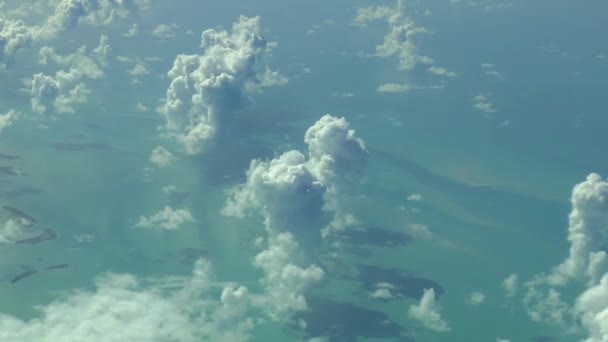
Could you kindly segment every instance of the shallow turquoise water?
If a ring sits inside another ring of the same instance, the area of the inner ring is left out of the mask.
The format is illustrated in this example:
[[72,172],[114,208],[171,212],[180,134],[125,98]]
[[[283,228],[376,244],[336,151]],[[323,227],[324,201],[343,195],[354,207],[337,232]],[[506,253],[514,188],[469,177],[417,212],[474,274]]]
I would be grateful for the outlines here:
[[[520,296],[506,298],[500,282],[514,272],[524,281],[549,270],[567,256],[568,200],[573,186],[591,172],[606,173],[608,165],[601,155],[605,123],[602,88],[608,65],[594,54],[608,52],[579,38],[602,31],[597,13],[606,6],[595,1],[586,12],[574,4],[550,9],[514,0],[509,7],[489,12],[478,6],[412,3],[411,17],[434,32],[419,37],[418,49],[459,76],[445,80],[421,71],[397,72],[395,60],[361,57],[362,50],[370,54],[386,32],[385,24],[361,28],[350,24],[357,8],[371,5],[362,1],[325,4],[285,4],[271,1],[255,4],[236,1],[195,11],[185,7],[200,5],[189,1],[181,7],[158,2],[139,22],[145,31],[160,23],[179,22],[180,34],[175,39],[158,43],[147,33],[134,43],[120,37],[129,25],[107,26],[115,56],[159,57],[149,64],[152,75],[142,77],[144,84],[130,85],[125,64],[111,63],[103,80],[90,82],[93,95],[73,113],[60,115],[57,120],[45,121],[30,113],[29,95],[12,87],[3,87],[0,114],[14,107],[27,117],[0,132],[0,152],[20,156],[19,160],[0,160],[25,172],[23,176],[0,175],[0,203],[23,209],[57,232],[59,239],[34,245],[0,245],[0,312],[29,320],[40,315],[33,307],[47,304],[74,289],[92,289],[95,277],[105,272],[132,273],[145,280],[171,276],[188,277],[198,256],[210,259],[218,282],[236,282],[247,285],[251,292],[261,292],[261,271],[250,264],[259,250],[252,245],[255,238],[266,234],[260,214],[240,219],[221,216],[228,189],[244,181],[250,159],[268,159],[290,148],[304,149],[303,132],[325,113],[346,117],[370,150],[369,161],[357,196],[344,201],[358,219],[357,227],[375,227],[378,240],[381,232],[407,233],[411,224],[426,224],[433,233],[433,239],[412,238],[401,245],[386,245],[371,238],[352,238],[337,249],[326,243],[314,259],[328,272],[325,281],[306,292],[312,311],[301,313],[310,325],[303,331],[290,324],[266,323],[253,330],[254,341],[287,341],[334,333],[334,341],[392,341],[409,336],[415,341],[494,341],[497,337],[526,342],[537,336],[551,336],[556,341],[576,341],[585,334],[565,335],[568,328],[530,321],[522,305]],[[161,104],[170,80],[165,75],[177,53],[199,53],[200,29],[229,26],[239,14],[260,15],[268,37],[279,42],[269,63],[289,77],[287,86],[266,89],[237,113],[230,143],[205,156],[187,156],[178,142],[159,137],[157,127],[164,123],[155,107]],[[429,286],[436,286],[441,315],[453,329],[447,334],[432,332],[408,317],[408,310]],[[175,232],[134,228],[141,215],[149,216],[166,206],[189,208],[195,220]],[[35,52],[29,51],[16,67],[3,73],[0,81],[10,85],[46,68],[36,64]],[[408,295],[385,302],[369,298],[369,285],[400,280]],[[69,33],[69,40],[55,43],[63,54],[84,43],[94,47],[100,31],[84,25],[82,31]],[[393,94],[377,93],[378,84],[390,82],[437,86],[443,80],[446,87]],[[154,168],[148,160],[150,151],[160,144],[175,152],[176,161],[167,169]],[[37,273],[13,285],[9,280],[24,270],[69,262],[69,269]],[[474,96],[487,91],[498,112],[483,114],[472,107]],[[578,35],[557,24],[576,8],[578,17],[572,19]],[[483,291],[487,300],[477,307],[465,303],[472,291]],[[479,64],[492,62],[504,79],[486,77]],[[179,190],[175,195],[163,193],[161,188],[172,184]],[[410,194],[421,194],[423,201],[407,201]],[[139,101],[149,108],[139,113],[134,108]],[[314,24],[320,25],[317,33],[304,33]],[[534,28],[534,20],[544,21],[545,27]],[[426,7],[433,9],[430,16],[421,15]]]

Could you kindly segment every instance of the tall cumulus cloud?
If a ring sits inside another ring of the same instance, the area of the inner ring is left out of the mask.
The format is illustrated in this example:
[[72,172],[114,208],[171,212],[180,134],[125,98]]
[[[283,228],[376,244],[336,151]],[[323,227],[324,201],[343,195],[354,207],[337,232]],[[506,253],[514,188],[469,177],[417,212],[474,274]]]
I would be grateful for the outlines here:
[[266,63],[274,45],[266,41],[261,34],[260,17],[241,17],[233,25],[231,31],[209,29],[202,33],[201,47],[204,52],[200,55],[191,55],[181,54],[177,56],[168,75],[171,79],[164,103],[159,109],[165,120],[164,130],[182,143],[189,154],[200,154],[208,144],[218,137],[229,123],[234,113],[246,103],[249,97],[267,87],[286,83],[287,79],[276,71],[271,70]]

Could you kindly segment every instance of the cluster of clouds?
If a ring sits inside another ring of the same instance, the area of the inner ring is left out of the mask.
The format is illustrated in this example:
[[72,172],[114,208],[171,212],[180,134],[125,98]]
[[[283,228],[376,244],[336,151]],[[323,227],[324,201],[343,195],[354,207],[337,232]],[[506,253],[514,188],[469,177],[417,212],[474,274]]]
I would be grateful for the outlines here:
[[[23,20],[4,17],[0,19],[0,65],[9,66],[14,63],[17,53],[21,50],[29,47],[33,44],[57,39],[60,34],[75,29],[79,24],[84,23],[94,25],[101,25],[108,24],[120,18],[125,18],[149,6],[149,0],[60,0],[56,1],[39,3],[38,6],[43,7],[52,12],[41,26],[27,26]],[[49,6],[55,6],[48,9]]]
[[270,232],[290,231],[300,242],[319,242],[322,236],[321,228],[331,227],[335,229],[342,228],[353,220],[343,207],[342,202],[344,194],[348,192],[352,184],[360,179],[367,160],[368,153],[363,141],[357,137],[344,118],[337,118],[326,114],[307,130],[304,140],[308,147],[308,157],[296,150],[287,151],[269,161],[253,160],[247,172],[247,181],[234,189],[230,194],[223,213],[230,216],[241,217],[252,210],[259,211],[265,219],[266,228]]
[[490,94],[485,94],[481,93],[476,95],[473,99],[473,107],[478,110],[487,113],[492,113],[497,111],[497,110],[494,105],[490,102],[489,98]]
[[[149,0],[52,0],[54,1],[19,2],[17,7],[13,8],[3,2],[0,17],[0,68],[9,69],[18,62],[18,56],[21,51],[44,44],[63,37],[65,33],[72,31],[82,24],[93,25],[107,25],[119,19],[124,19],[149,7]],[[59,56],[52,47],[42,46],[40,50],[40,64],[52,62],[67,69],[57,71],[53,76],[38,72],[24,81],[30,92],[33,112],[47,116],[52,114],[73,112],[76,104],[85,103],[91,92],[82,80],[89,79],[97,79],[103,77],[102,68],[107,66],[109,53],[112,51],[108,44],[108,36],[102,36],[99,47],[88,52],[84,46],[68,56]],[[44,17],[41,24],[29,25],[21,18],[36,15]],[[14,123],[14,116],[5,118]],[[3,119],[3,127],[8,126]]]
[[[567,322],[580,322],[589,334],[585,342],[600,342],[608,340],[608,260],[606,248],[608,243],[608,183],[600,175],[593,173],[587,176],[586,180],[574,186],[570,200],[572,209],[569,215],[568,238],[570,245],[568,257],[549,272],[540,274],[522,284],[525,291],[523,301],[528,314],[532,320],[563,324]],[[572,283],[582,285],[584,289],[578,296],[573,305],[563,298],[560,289]],[[519,281],[517,274],[512,274],[502,282],[508,297],[513,297],[518,293]]]
[[188,154],[199,154],[227,128],[236,110],[244,105],[250,96],[266,87],[284,84],[288,81],[284,76],[268,67],[267,60],[275,44],[267,42],[261,35],[260,17],[249,18],[242,15],[233,25],[231,31],[209,29],[202,33],[201,47],[204,52],[200,55],[191,55],[181,54],[177,56],[168,75],[171,80],[163,105],[159,109],[165,120],[164,131],[183,144]]
[[[362,140],[358,138],[345,119],[325,115],[306,131],[304,140],[308,147],[308,156],[296,150],[287,151],[271,160],[253,160],[246,174],[248,179],[230,192],[222,214],[229,216],[242,217],[251,212],[259,212],[263,217],[268,236],[265,249],[255,256],[253,264],[265,273],[263,282],[270,296],[268,300],[271,317],[291,317],[295,312],[306,310],[308,306],[302,293],[310,286],[323,280],[325,272],[315,264],[303,268],[292,263],[300,247],[307,252],[318,248],[322,237],[322,230],[329,227],[336,228],[350,221],[341,204],[341,197],[347,187],[358,180],[366,163],[368,153]],[[298,322],[302,327],[306,322]]]
[[67,69],[57,71],[54,75],[47,75],[43,73],[34,74],[31,79],[24,81],[30,90],[32,112],[47,116],[57,114],[74,112],[74,105],[81,103],[86,103],[91,91],[86,85],[85,79],[99,79],[105,76],[103,69],[107,65],[111,51],[108,36],[102,35],[98,46],[87,53],[87,47],[83,46],[73,53],[65,56],[58,55],[52,47],[44,46],[40,49],[39,55],[41,64],[45,65],[52,62]]
[[210,262],[201,258],[195,263],[192,275],[182,280],[177,288],[164,289],[162,285],[151,284],[130,274],[106,274],[96,279],[94,291],[84,290],[74,291],[47,305],[38,307],[40,316],[26,321],[11,315],[0,314],[0,341],[90,341],[94,342],[143,341],[248,341],[250,332],[257,322],[246,315],[252,301],[246,287],[233,284],[224,285],[214,281]]
[[[410,71],[420,65],[426,66],[426,71],[434,75],[452,78],[457,76],[455,73],[437,65],[435,60],[418,52],[418,48],[415,42],[417,36],[430,33],[426,28],[417,25],[414,20],[406,15],[406,8],[405,1],[401,0],[397,0],[395,7],[385,6],[371,6],[363,8],[359,8],[353,21],[354,24],[360,26],[367,26],[370,22],[382,20],[387,22],[389,29],[385,36],[382,44],[376,46],[374,56],[384,58],[397,58],[398,62],[398,69],[402,71]],[[414,87],[408,84],[388,83],[378,87],[378,92],[406,92],[412,89],[422,87]],[[429,87],[432,88],[440,87],[442,86]]]

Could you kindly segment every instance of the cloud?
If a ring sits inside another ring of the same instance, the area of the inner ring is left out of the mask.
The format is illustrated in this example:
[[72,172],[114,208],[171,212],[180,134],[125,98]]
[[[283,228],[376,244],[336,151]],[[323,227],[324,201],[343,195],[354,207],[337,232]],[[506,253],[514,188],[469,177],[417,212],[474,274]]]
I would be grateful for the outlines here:
[[503,288],[507,297],[513,297],[517,294],[518,288],[518,275],[513,273],[514,274],[510,274],[507,278],[503,280],[502,285]]
[[167,185],[162,187],[162,192],[168,194],[173,193],[177,191],[177,187],[174,185]]
[[251,210],[259,210],[264,218],[267,229],[272,232],[290,230],[301,243],[311,243],[318,244],[321,237],[318,224],[323,225],[325,221],[323,209],[324,203],[323,197],[326,190],[325,186],[315,177],[309,169],[304,155],[298,151],[289,151],[270,161],[253,160],[247,172],[247,182],[238,187],[230,194],[223,213],[229,216],[242,217]]
[[0,114],[0,131],[1,133],[3,129],[8,127],[12,125],[17,119],[20,115],[20,113],[15,110],[12,109],[7,112],[3,114]]
[[142,103],[141,102],[137,102],[135,110],[138,112],[144,112],[148,111],[149,108]]
[[381,84],[377,89],[378,92],[387,93],[405,93],[414,90],[437,89],[441,89],[445,88],[445,84],[434,85],[422,86],[406,84],[390,83]]
[[350,98],[355,96],[355,94],[351,92],[334,92],[330,95],[333,97],[339,97],[346,98]]
[[273,319],[279,321],[289,321],[296,312],[308,309],[305,297],[302,295],[303,291],[322,280],[326,273],[319,267],[313,264],[305,268],[295,265],[291,261],[297,252],[298,244],[290,233],[282,233],[270,236],[267,248],[255,256],[253,264],[264,271],[262,282],[265,288],[265,294],[258,303],[269,315]]
[[149,158],[150,162],[156,165],[157,167],[162,168],[169,166],[173,162],[174,158],[172,153],[162,146],[157,146],[152,152]]
[[0,64],[6,66],[12,65],[15,61],[15,57],[19,51],[30,46],[35,33],[33,28],[26,26],[22,20],[12,20],[4,18],[0,18]]
[[408,92],[412,90],[412,86],[408,84],[386,83],[381,85],[377,88],[378,93],[379,92],[392,93],[401,93]]
[[[527,311],[532,320],[559,323],[563,322],[572,315],[583,315],[578,301],[573,308],[564,300],[556,287],[563,286],[573,280],[586,285],[587,290],[582,293],[587,293],[592,289],[597,289],[600,281],[608,272],[608,262],[605,247],[608,242],[608,234],[605,229],[608,218],[608,182],[604,181],[598,174],[592,173],[587,176],[586,180],[574,186],[570,200],[572,208],[569,216],[568,239],[570,243],[569,255],[563,262],[552,269],[550,273],[538,275],[526,283],[526,293],[524,297],[524,304]],[[585,323],[593,335],[594,324]]]
[[158,24],[154,29],[152,33],[153,36],[161,39],[165,39],[172,38],[176,37],[176,32],[175,32],[178,27],[176,24]]
[[119,18],[123,19],[138,11],[147,7],[149,1],[134,0],[60,0],[55,8],[54,12],[47,20],[40,33],[45,38],[49,38],[54,37],[63,32],[73,30],[81,23],[85,23],[95,25],[102,25],[111,23]]
[[354,176],[356,181],[360,178],[367,161],[368,152],[362,139],[356,137],[355,130],[350,129],[350,125],[344,117],[340,118],[334,117],[330,115],[324,115],[312,126],[305,133],[304,141],[308,146],[309,162],[311,170],[319,180],[325,184],[335,184],[346,181],[348,182]]
[[527,291],[524,297],[524,306],[529,317],[534,321],[539,321],[557,324],[563,324],[568,314],[570,314],[570,307],[562,298],[561,294],[553,288],[549,288],[547,292],[545,292],[534,286],[528,286]]
[[396,298],[390,290],[395,289],[395,286],[389,283],[377,283],[373,292],[372,292],[368,295],[372,298],[379,299],[391,299]]
[[352,222],[352,217],[342,206],[342,197],[352,193],[352,189],[360,179],[367,160],[368,153],[362,140],[357,138],[346,119],[325,115],[306,131],[304,140],[308,147],[308,159],[301,152],[294,150],[288,151],[269,161],[253,160],[247,172],[247,182],[232,190],[222,213],[229,216],[242,217],[251,210],[259,210],[264,218],[267,229],[272,232],[289,230],[299,242],[310,246],[319,244],[321,236],[319,230],[328,224],[327,213],[333,216],[331,225],[337,228]]
[[472,293],[466,298],[466,303],[470,305],[477,306],[484,303],[486,298],[485,294],[484,293],[479,291],[476,291]]
[[418,202],[423,200],[423,199],[422,195],[418,194],[410,194],[407,198],[408,201],[413,201]]
[[136,76],[134,77],[149,75],[150,71],[143,62],[136,62],[132,69],[131,69],[127,72],[132,76]]
[[495,70],[496,66],[495,64],[489,63],[483,63],[480,65],[486,75],[494,77],[498,79],[504,79],[501,74],[497,71]]
[[132,25],[128,31],[124,34],[122,35],[125,37],[136,37],[139,33],[139,28],[138,24],[132,24]]
[[[37,26],[27,26],[23,20],[17,19],[0,18],[0,66],[11,66],[15,61],[15,57],[20,50],[27,48],[34,44],[51,40],[57,38],[61,33],[74,29],[82,22],[97,25],[103,25],[112,23],[118,18],[127,18],[132,14],[148,8],[150,0],[57,0],[52,14],[48,16],[44,24]],[[29,4],[22,10],[15,11],[14,15],[30,15],[36,11],[47,11],[48,9],[40,4]]]
[[549,282],[554,285],[564,284],[568,279],[579,279],[586,278],[591,284],[595,284],[604,273],[608,272],[608,263],[606,253],[604,249],[608,243],[608,232],[605,228],[608,221],[608,182],[604,181],[598,174],[592,173],[587,176],[586,180],[578,184],[573,188],[570,201],[572,209],[569,215],[568,240],[570,244],[569,257],[554,269],[549,278]]
[[599,342],[608,341],[608,273],[604,274],[599,282],[582,293],[576,300],[574,311],[575,315],[581,322],[583,326],[587,329],[589,336],[585,341],[588,342]]
[[149,217],[141,216],[139,220],[135,225],[136,228],[154,228],[159,227],[168,230],[175,230],[188,223],[194,222],[194,218],[188,209],[177,209],[175,210],[168,206],[165,206],[162,210]]
[[433,233],[430,228],[426,225],[424,224],[420,224],[415,223],[407,225],[405,230],[414,237],[416,238],[423,239],[430,239],[433,237]]
[[394,14],[394,9],[390,7],[386,6],[379,6],[375,7],[370,5],[369,7],[357,9],[355,18],[353,20],[353,24],[361,26],[366,26],[369,22],[388,18],[389,17]]
[[65,56],[58,55],[51,47],[43,46],[39,53],[41,64],[47,64],[53,62],[61,66],[67,67],[67,69],[57,71],[53,77],[42,73],[34,74],[31,80],[27,80],[26,84],[30,89],[32,111],[47,116],[56,113],[69,113],[74,112],[74,105],[87,102],[90,91],[84,83],[84,79],[98,79],[104,76],[102,66],[107,65],[107,57],[111,50],[108,44],[108,36],[101,36],[99,45],[88,54],[86,52],[86,46],[82,46],[75,53]]
[[435,293],[434,289],[425,289],[422,297],[418,305],[411,305],[408,313],[409,317],[422,323],[427,328],[439,332],[447,332],[451,330],[448,324],[444,321],[439,312],[436,304]]
[[158,111],[165,117],[165,131],[182,143],[189,154],[198,154],[225,129],[237,109],[245,105],[249,97],[267,87],[284,84],[288,80],[277,72],[270,69],[266,62],[274,45],[267,42],[261,35],[260,17],[249,18],[242,15],[233,25],[231,32],[225,31],[207,30],[202,33],[202,41],[203,55],[189,55],[181,54],[177,56],[171,69],[168,74],[171,80],[164,103]]
[[441,67],[432,66],[427,69],[428,73],[429,72],[436,75],[450,77],[454,77],[458,76],[453,72]]
[[497,111],[493,104],[489,102],[488,94],[479,94],[474,97],[474,102],[473,107],[478,110],[488,113],[495,112]]
[[46,342],[57,341],[74,342],[78,341],[105,342],[132,341],[149,341],[153,342],[170,341],[191,342],[207,340],[218,341],[248,341],[251,330],[256,324],[245,316],[250,301],[247,289],[241,286],[229,285],[223,288],[219,297],[215,292],[210,262],[201,259],[196,262],[191,276],[186,278],[179,287],[168,290],[140,279],[130,274],[105,274],[96,279],[94,289],[73,291],[47,305],[38,307],[39,315],[27,321],[5,314],[0,314],[0,341],[35,341]]
[[[430,57],[419,54],[415,40],[418,35],[429,33],[427,29],[423,27],[417,26],[414,20],[406,16],[406,6],[404,0],[397,0],[395,7],[382,6],[361,8],[357,10],[353,23],[359,26],[366,26],[370,22],[380,20],[386,20],[389,27],[382,44],[376,46],[375,53],[375,57],[390,58],[397,58],[398,62],[398,69],[404,71],[411,71],[418,65],[427,65],[427,71],[436,75],[450,77],[456,77],[455,73],[451,72],[444,68],[436,66],[434,60]],[[398,87],[392,86],[384,89],[392,89],[393,93],[397,91],[402,92],[406,91],[404,87]]]

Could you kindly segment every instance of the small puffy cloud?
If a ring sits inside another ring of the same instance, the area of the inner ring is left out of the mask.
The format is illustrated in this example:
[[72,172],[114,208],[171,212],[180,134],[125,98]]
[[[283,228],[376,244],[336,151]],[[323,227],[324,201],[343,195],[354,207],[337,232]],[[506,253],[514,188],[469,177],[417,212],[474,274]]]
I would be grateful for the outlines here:
[[379,92],[390,93],[400,93],[409,92],[413,88],[412,86],[408,84],[386,83],[381,85],[377,88],[378,93]]
[[175,210],[168,206],[165,206],[165,208],[149,217],[141,216],[139,220],[135,225],[136,228],[155,228],[159,227],[168,230],[175,230],[186,224],[195,221],[189,210],[185,209],[177,209]]
[[380,299],[390,299],[394,298],[394,297],[390,290],[386,288],[378,288],[369,294],[371,298]]
[[429,227],[427,225],[423,224],[414,223],[406,226],[406,232],[416,238],[421,239],[430,239],[433,237],[433,233]]
[[178,27],[176,24],[160,24],[156,26],[152,32],[152,36],[162,39],[167,39],[176,37],[176,32],[175,32]]
[[138,35],[139,33],[139,28],[138,24],[133,24],[130,28],[123,36],[128,37],[134,37]]
[[267,42],[261,35],[260,17],[249,18],[242,15],[233,25],[231,32],[210,29],[203,32],[201,46],[204,52],[200,55],[189,55],[181,54],[177,56],[171,69],[168,73],[171,83],[166,93],[164,103],[159,109],[165,120],[165,130],[183,144],[188,154],[199,154],[215,138],[222,133],[223,127],[228,124],[235,111],[243,106],[251,96],[266,87],[285,84],[288,80],[276,71],[270,69],[266,62],[274,45]]
[[584,341],[589,342],[601,342],[608,341],[608,274],[606,272],[598,283],[590,287],[577,298],[574,308],[575,317],[579,319],[583,326],[587,330],[589,337]]
[[166,185],[168,186],[163,186],[161,190],[162,190],[163,193],[168,194],[173,193],[177,191],[177,187],[174,185]]
[[162,146],[157,146],[152,152],[148,160],[157,166],[157,167],[162,168],[169,166],[174,160],[174,156],[172,153]]
[[477,306],[484,303],[486,298],[485,294],[484,293],[479,291],[476,291],[472,293],[466,298],[466,303],[470,305]]
[[478,110],[488,113],[495,112],[497,111],[493,104],[489,101],[489,95],[487,94],[479,94],[474,97],[473,102],[474,102],[473,107]]
[[3,129],[8,127],[12,125],[17,119],[20,115],[20,113],[15,110],[10,110],[4,114],[0,114],[0,131],[1,133]]
[[395,286],[389,283],[387,283],[381,282],[383,283],[378,283],[374,285],[375,289],[368,295],[372,298],[377,299],[383,299],[383,300],[396,298],[395,297],[391,291],[391,290],[395,288]]
[[507,297],[514,297],[517,293],[519,285],[518,275],[513,273],[503,280],[502,285],[503,288]]
[[418,305],[411,305],[408,312],[409,317],[422,323],[427,328],[439,332],[446,332],[450,331],[450,327],[448,325],[443,319],[439,313],[436,301],[434,289],[425,289],[422,297]]
[[423,200],[423,199],[422,195],[418,194],[410,194],[407,198],[408,201],[413,201],[418,202]]
[[149,108],[147,106],[140,102],[137,102],[135,110],[138,112],[144,112],[148,111]]
[[146,67],[146,65],[140,62],[137,62],[128,72],[131,76],[135,76],[135,77],[148,75],[150,74],[150,70]]
[[441,67],[433,66],[432,66],[428,68],[427,71],[435,75],[450,77],[456,77],[457,75],[453,72]]
[[503,79],[502,75],[497,71],[495,70],[489,70],[485,72],[486,75],[494,77],[499,79]]

